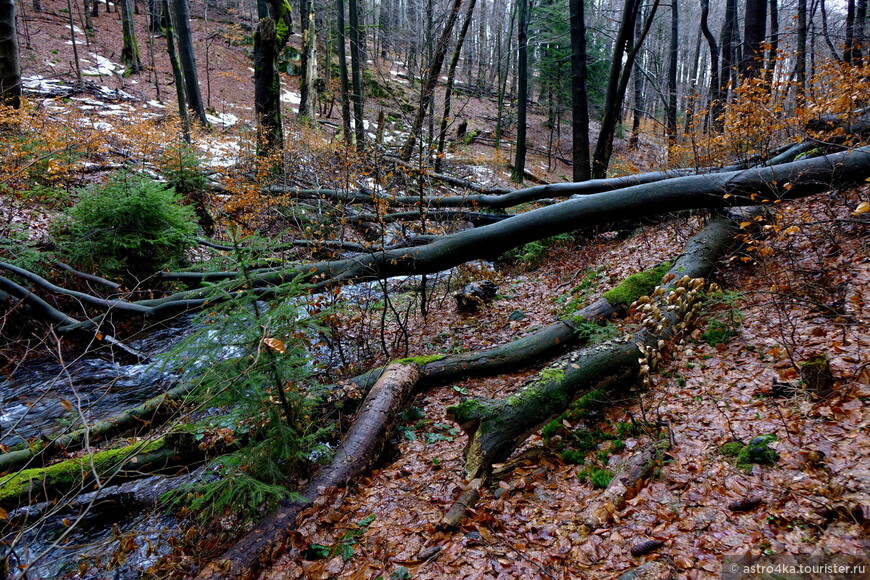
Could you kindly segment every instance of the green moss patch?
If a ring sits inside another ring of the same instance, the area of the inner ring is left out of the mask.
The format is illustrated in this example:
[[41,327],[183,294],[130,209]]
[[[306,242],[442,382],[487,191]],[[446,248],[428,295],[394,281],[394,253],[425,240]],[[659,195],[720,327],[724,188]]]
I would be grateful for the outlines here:
[[431,355],[426,355],[414,357],[410,357],[399,359],[395,362],[399,364],[416,364],[421,367],[422,367],[431,362],[434,362],[446,358],[446,354],[435,354]]
[[110,475],[119,469],[133,456],[159,449],[163,444],[163,437],[146,444],[138,443],[120,448],[99,452],[79,458],[67,460],[46,467],[27,469],[0,478],[0,505],[13,501],[27,494],[29,490],[59,486],[77,486],[96,473],[101,477]]
[[631,275],[616,287],[612,289],[604,294],[605,299],[613,305],[628,306],[642,296],[651,294],[671,266],[671,262],[665,262],[651,269]]

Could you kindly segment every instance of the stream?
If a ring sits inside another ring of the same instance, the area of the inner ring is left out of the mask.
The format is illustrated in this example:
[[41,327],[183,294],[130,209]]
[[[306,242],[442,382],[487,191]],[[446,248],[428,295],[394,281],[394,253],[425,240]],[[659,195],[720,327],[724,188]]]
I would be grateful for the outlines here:
[[[18,565],[29,565],[26,578],[134,579],[147,575],[146,569],[171,550],[169,538],[180,533],[176,517],[157,510],[154,505],[161,494],[196,477],[196,473],[172,478],[153,476],[102,489],[97,493],[83,494],[55,505],[46,503],[18,508],[8,514],[9,526],[0,533],[0,560],[9,555],[12,578],[25,578],[14,573]],[[54,436],[116,415],[173,387],[179,378],[156,363],[129,363],[95,354],[88,354],[72,360],[27,361],[12,369],[0,380],[0,444],[10,447],[45,436]],[[165,353],[197,329],[191,313],[144,332],[125,342],[134,349],[153,358]],[[342,299],[348,303],[375,302],[383,297],[383,283],[367,282],[341,288]],[[220,345],[220,358],[242,355],[237,346],[230,346],[232,333],[218,336],[207,333],[203,340]],[[335,364],[334,356],[311,335],[308,358],[325,366]],[[422,278],[401,276],[388,280],[390,292],[415,291]],[[188,372],[198,366],[195,356],[185,364]],[[429,276],[430,285],[448,272]],[[197,351],[195,342],[184,347]],[[265,312],[269,305],[260,303]]]
[[[177,479],[155,476],[101,490],[99,494],[84,494],[67,503],[45,504],[20,508],[9,513],[10,529],[3,532],[3,542],[14,542],[14,548],[0,544],[0,558],[9,554],[12,578],[19,564],[31,564],[25,578],[138,578],[148,566],[169,550],[168,537],[178,532],[175,517],[131,503],[132,490],[146,487],[153,498],[182,482]],[[0,381],[0,444],[11,446],[43,436],[57,435],[89,423],[111,417],[172,387],[177,377],[153,364],[129,364],[91,354],[73,360],[25,362]],[[191,330],[192,315],[187,315],[147,332],[127,344],[141,352],[153,356],[167,351]],[[112,562],[114,554],[122,544],[130,553]],[[109,572],[109,564],[117,565]]]

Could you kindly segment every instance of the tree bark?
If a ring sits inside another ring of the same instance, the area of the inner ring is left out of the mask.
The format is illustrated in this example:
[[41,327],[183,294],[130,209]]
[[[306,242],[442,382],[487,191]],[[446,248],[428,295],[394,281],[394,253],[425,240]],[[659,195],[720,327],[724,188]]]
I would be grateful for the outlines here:
[[518,63],[517,72],[517,122],[515,159],[511,180],[516,183],[523,183],[525,171],[527,120],[528,85],[528,0],[516,0],[518,4],[518,50],[517,59]]
[[614,476],[607,488],[598,496],[588,503],[578,518],[588,533],[604,526],[612,519],[616,512],[622,509],[627,501],[636,496],[653,473],[657,462],[661,459],[662,452],[661,443],[649,443],[640,451],[629,457]]
[[280,99],[280,79],[278,69],[278,56],[288,41],[292,25],[290,6],[287,0],[271,0],[258,7],[258,12],[269,14],[260,18],[254,38],[255,113],[257,120],[258,155],[267,156],[283,149],[284,138]]
[[767,0],[747,0],[745,13],[742,63],[740,69],[744,77],[751,78],[757,75],[759,69],[762,65],[764,54],[763,43],[765,39],[767,15]]
[[451,101],[455,79],[455,75],[459,60],[466,36],[471,24],[474,9],[476,5],[476,0],[470,0],[464,18],[460,33],[455,45],[448,68],[447,81],[444,98],[444,107],[438,135],[437,152],[434,167],[435,172],[440,171],[441,167],[445,144],[447,129],[451,108]]
[[612,154],[617,125],[621,119],[626,90],[636,56],[649,30],[660,1],[655,0],[647,16],[643,31],[632,43],[635,21],[638,17],[641,4],[640,0],[625,0],[622,23],[616,40],[608,84],[605,109],[592,162],[592,178],[605,178]]
[[715,38],[710,29],[708,24],[709,8],[709,0],[701,0],[701,29],[704,36],[707,41],[710,53],[710,83],[709,87],[710,99],[710,110],[708,120],[708,127],[713,127],[718,126],[718,120],[721,115],[723,106],[723,97],[721,89],[721,82],[719,78],[719,49]]
[[15,0],[0,0],[0,105],[10,106],[16,109],[20,108],[21,86],[21,79],[20,58],[16,19]]
[[303,40],[301,65],[303,70],[300,76],[300,102],[298,116],[302,118],[314,119],[316,115],[316,109],[317,93],[315,83],[317,76],[316,38],[314,7],[312,0],[306,0],[302,3],[304,8],[300,13]]
[[338,31],[337,38],[337,46],[339,65],[340,91],[340,95],[342,115],[342,124],[345,141],[349,143],[354,139],[351,133],[351,119],[350,106],[349,83],[346,48],[345,19],[345,11],[344,0],[336,0],[337,24]]
[[806,68],[807,46],[807,0],[798,0],[797,9],[797,42],[795,52],[795,66],[794,71],[796,79],[796,98],[798,102],[798,106],[802,106],[805,94],[806,86]]
[[139,73],[142,67],[139,54],[135,31],[135,24],[133,18],[133,12],[131,0],[120,0],[123,41],[122,39],[121,61],[126,65],[128,71],[132,74]]
[[670,53],[668,75],[668,93],[667,120],[666,125],[669,145],[675,145],[677,138],[677,102],[678,94],[677,79],[679,50],[679,0],[671,0],[671,28]]
[[770,0],[769,8],[770,16],[770,46],[765,60],[764,79],[769,91],[772,89],[775,70],[776,70],[779,41],[779,23],[778,0]]
[[188,0],[172,0],[175,17],[175,22],[180,63],[184,74],[185,92],[187,107],[193,111],[197,120],[204,126],[208,125],[198,80],[198,76],[190,22]]
[[419,375],[417,364],[395,364],[386,369],[366,398],[349,432],[345,435],[330,464],[322,469],[312,480],[301,494],[304,500],[283,506],[268,516],[219,558],[210,563],[199,575],[199,579],[250,577],[262,565],[275,557],[292,528],[299,513],[328,488],[345,486],[366,471],[378,459],[398,415],[405,406]]
[[177,104],[180,118],[182,122],[182,132],[184,140],[189,144],[191,142],[189,114],[186,103],[184,74],[179,62],[175,45],[174,23],[175,17],[169,6],[169,0],[163,0],[164,26],[163,31],[165,35],[167,44],[167,52],[175,81]]
[[585,14],[585,8],[583,0],[569,0],[570,31],[571,37],[572,105],[572,177],[575,182],[585,181],[591,179],[591,164],[589,134],[589,119],[587,81],[588,77]]
[[352,97],[354,113],[354,127],[357,148],[362,148],[365,141],[364,114],[362,75],[362,49],[361,45],[362,39],[358,11],[358,0],[348,0],[348,8],[351,54],[351,68],[353,93]]

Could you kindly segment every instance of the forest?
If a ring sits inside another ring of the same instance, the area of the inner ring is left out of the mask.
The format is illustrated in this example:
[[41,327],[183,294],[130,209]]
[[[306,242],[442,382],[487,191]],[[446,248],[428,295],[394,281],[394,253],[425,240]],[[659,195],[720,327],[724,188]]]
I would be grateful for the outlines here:
[[807,578],[864,578],[870,554],[870,317],[870,50],[867,0],[621,0],[25,0],[0,2],[0,579],[71,578],[475,578],[759,578],[755,565],[821,566]]

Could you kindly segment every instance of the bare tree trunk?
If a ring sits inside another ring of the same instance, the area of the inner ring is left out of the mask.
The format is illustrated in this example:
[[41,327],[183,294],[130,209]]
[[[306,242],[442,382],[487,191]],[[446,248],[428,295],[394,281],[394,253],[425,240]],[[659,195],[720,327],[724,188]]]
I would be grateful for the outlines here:
[[766,35],[767,5],[768,0],[746,0],[743,53],[740,69],[745,78],[750,78],[756,76],[760,67],[764,56],[763,43]]
[[670,54],[668,76],[667,134],[669,144],[674,145],[677,139],[677,82],[679,38],[679,0],[671,0],[671,11],[672,15],[671,24]]
[[421,88],[420,99],[415,117],[409,131],[408,139],[402,149],[401,156],[404,161],[409,160],[413,152],[422,129],[424,118],[437,84],[449,44],[450,38],[462,4],[462,0],[453,0],[447,20],[435,47],[434,53]]
[[806,67],[807,45],[807,0],[798,0],[797,15],[797,44],[795,52],[795,57],[796,97],[800,106],[804,99],[806,87]]
[[316,37],[314,11],[312,0],[302,0],[300,14],[302,34],[302,44],[300,86],[300,102],[298,116],[302,118],[314,119],[316,115],[316,90],[315,83],[317,75],[316,48]]
[[280,82],[277,59],[288,40],[292,26],[289,4],[280,0],[273,0],[269,3],[258,4],[258,13],[266,13],[264,17],[260,18],[254,37],[255,112],[257,120],[258,155],[267,156],[283,149],[284,143],[283,127],[280,103]]
[[14,0],[0,0],[0,105],[10,106],[16,109],[20,108],[21,82],[20,56],[16,22],[16,13]]
[[123,44],[121,54],[121,58],[130,73],[135,74],[139,72],[142,66],[140,61],[136,37],[131,0],[120,0],[121,15],[123,35]]
[[447,128],[451,107],[451,101],[455,79],[456,70],[467,33],[471,25],[473,13],[476,5],[476,0],[471,0],[466,11],[458,39],[457,39],[448,69],[447,82],[445,89],[444,103],[444,107],[439,130],[437,148],[437,153],[434,168],[436,172],[440,171],[445,144]]
[[612,154],[617,125],[621,119],[624,100],[631,72],[638,52],[648,32],[659,4],[659,0],[654,1],[647,16],[643,31],[632,43],[635,24],[639,14],[641,4],[640,0],[625,0],[620,30],[615,43],[608,83],[605,112],[601,124],[592,164],[592,178],[605,178]]
[[188,110],[186,104],[184,74],[179,62],[175,46],[174,31],[174,17],[169,5],[169,0],[163,0],[164,23],[164,27],[163,31],[166,37],[167,45],[167,51],[172,70],[175,81],[176,91],[179,113],[182,123],[182,131],[184,140],[189,144],[191,140],[190,133],[190,123]]
[[854,32],[856,23],[855,12],[855,0],[847,0],[846,29],[846,35],[843,52],[843,61],[850,66],[853,62],[856,45]]
[[525,170],[527,117],[528,80],[528,0],[517,0],[518,4],[518,54],[517,81],[518,85],[517,96],[517,121],[515,159],[511,180],[516,183],[523,183]]
[[768,51],[765,63],[764,78],[768,87],[772,90],[772,85],[777,64],[777,56],[779,44],[779,23],[778,0],[770,0],[769,6],[770,16],[770,30],[769,41],[770,47]]
[[723,105],[722,85],[719,76],[719,50],[716,40],[708,26],[709,4],[709,0],[701,0],[702,11],[701,16],[701,29],[707,41],[710,53],[710,88],[709,86],[710,100],[709,127],[718,127]]
[[75,34],[75,26],[73,16],[73,11],[72,0],[67,0],[68,22],[69,22],[70,40],[73,50],[74,63],[76,72],[77,81],[80,85],[82,82],[82,78],[80,62]]
[[337,48],[339,61],[340,95],[344,137],[347,142],[351,142],[353,138],[351,132],[351,122],[348,73],[346,47],[345,22],[345,11],[344,0],[336,0],[337,21],[338,35],[338,44]]
[[[497,31],[499,35],[498,44],[498,82],[497,117],[495,135],[495,148],[500,150],[501,140],[503,129],[504,103],[507,86],[508,72],[510,69],[512,50],[513,29],[516,16],[516,2],[511,2],[510,23],[506,32],[507,40],[507,46],[503,57],[502,52],[501,27]],[[505,63],[501,62],[504,57]]]
[[357,148],[362,148],[365,141],[363,91],[361,71],[362,67],[361,32],[358,11],[358,0],[349,0],[348,4],[351,53],[351,60],[353,95],[354,123]]
[[584,0],[569,0],[569,9],[571,44],[572,96],[572,179],[576,182],[587,180],[591,178],[591,164],[589,134],[589,121],[587,79],[588,81],[585,12]]
[[199,122],[204,126],[208,125],[198,80],[198,74],[189,17],[188,0],[173,0],[173,6],[175,13],[175,18],[178,48],[180,63],[184,73],[185,91],[188,106],[193,112]]

